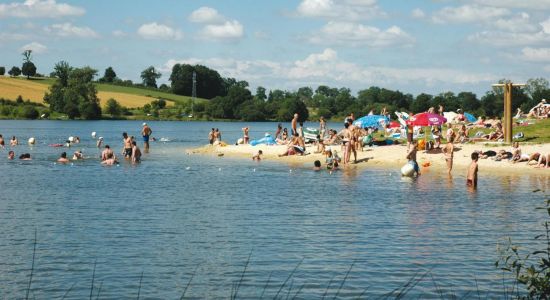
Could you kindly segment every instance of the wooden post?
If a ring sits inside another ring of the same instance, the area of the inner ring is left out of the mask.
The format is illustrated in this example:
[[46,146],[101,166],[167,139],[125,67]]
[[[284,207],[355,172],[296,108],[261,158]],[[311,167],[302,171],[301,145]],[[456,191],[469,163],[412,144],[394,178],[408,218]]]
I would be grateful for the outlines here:
[[513,134],[512,123],[513,122],[512,117],[512,100],[513,84],[508,82],[505,86],[504,101],[504,139],[505,143],[511,143]]

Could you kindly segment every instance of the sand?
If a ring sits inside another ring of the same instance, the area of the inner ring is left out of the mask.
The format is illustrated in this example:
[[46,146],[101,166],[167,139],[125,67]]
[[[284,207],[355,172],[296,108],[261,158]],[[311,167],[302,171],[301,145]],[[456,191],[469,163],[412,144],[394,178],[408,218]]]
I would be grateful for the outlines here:
[[[301,165],[305,167],[313,167],[314,160],[320,160],[324,166],[325,157],[321,154],[315,154],[315,146],[307,146],[307,150],[310,154],[302,156],[297,155],[282,157],[277,157],[287,149],[285,145],[259,145],[255,146],[247,145],[238,145],[216,146],[209,145],[199,148],[185,150],[190,155],[196,154],[226,157],[236,157],[250,160],[259,149],[263,151],[262,159],[266,161],[277,161],[294,165]],[[406,145],[391,145],[375,147],[365,147],[363,151],[357,151],[357,163],[353,163],[346,166],[341,165],[342,168],[355,168],[360,169],[372,167],[378,167],[398,170],[407,162],[405,158],[407,150]],[[496,161],[489,159],[479,159],[479,166],[480,172],[484,172],[500,174],[538,174],[550,176],[550,168],[534,168],[535,162],[531,162],[530,167],[525,162],[515,163],[508,161]],[[501,149],[509,150],[510,146],[478,143],[479,144],[455,144],[455,149],[452,173],[460,174],[464,173],[471,162],[470,154],[475,150],[490,150],[497,151]],[[443,153],[438,150],[433,150],[429,152],[418,151],[417,160],[422,169],[429,169],[435,171],[446,172],[447,168]],[[520,145],[523,153],[530,154],[536,152],[545,154],[550,153],[550,144],[535,144],[531,145]],[[340,146],[331,146],[332,149],[337,151],[340,157],[344,157]]]

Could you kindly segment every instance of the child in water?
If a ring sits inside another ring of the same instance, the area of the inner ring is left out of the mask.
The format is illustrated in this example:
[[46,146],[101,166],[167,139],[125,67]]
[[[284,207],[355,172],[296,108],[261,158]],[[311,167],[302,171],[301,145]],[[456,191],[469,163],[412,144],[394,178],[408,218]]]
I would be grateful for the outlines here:
[[261,159],[261,155],[263,154],[262,150],[259,150],[257,154],[252,157],[253,160],[256,161],[260,161]]
[[472,161],[468,169],[467,180],[466,182],[467,186],[475,188],[477,187],[477,181],[478,165],[477,163],[479,158],[479,154],[476,152],[472,152],[471,157]]

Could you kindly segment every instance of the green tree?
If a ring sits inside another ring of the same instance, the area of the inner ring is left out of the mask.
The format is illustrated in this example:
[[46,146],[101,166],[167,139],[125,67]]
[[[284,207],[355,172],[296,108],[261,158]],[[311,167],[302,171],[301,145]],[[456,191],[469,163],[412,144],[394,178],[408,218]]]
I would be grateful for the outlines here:
[[13,66],[8,73],[11,77],[17,77],[21,75],[21,69],[19,67]]
[[5,67],[1,66],[0,67],[0,76],[6,75],[5,74],[6,70]]
[[122,108],[120,104],[113,98],[108,99],[105,106],[105,112],[109,114],[114,117],[116,117],[120,115],[122,111]]
[[172,72],[169,79],[171,82],[172,91],[176,94],[190,96],[192,95],[193,79],[193,72],[196,72],[196,87],[197,97],[211,99],[217,96],[224,96],[228,93],[225,87],[224,81],[217,71],[213,70],[201,65],[175,64],[172,69]]
[[[66,113],[70,119],[81,117],[85,119],[99,119],[101,116],[101,109],[97,95],[97,91],[92,81],[98,71],[88,67],[73,69],[67,64],[63,64],[63,66],[59,66],[62,74],[54,84],[49,88],[44,97],[44,102],[48,103],[51,109],[59,112]],[[64,71],[69,71],[68,77],[65,77]],[[57,70],[58,65],[55,66]]]
[[411,107],[412,112],[417,113],[424,112],[428,110],[430,106],[433,96],[428,94],[423,93],[418,95],[417,95],[416,99],[412,102]]
[[541,91],[549,89],[550,85],[547,79],[543,78],[534,78],[527,80],[525,88],[526,92],[532,97],[530,98],[534,98],[535,94],[540,93]]
[[157,85],[156,80],[160,78],[162,74],[159,71],[158,73],[152,65],[141,72],[141,76],[143,83],[146,87],[150,87],[157,88]]
[[457,95],[457,96],[461,104],[462,108],[465,112],[474,112],[478,110],[480,108],[481,104],[477,97],[474,93],[468,92],[462,92]]
[[304,102],[298,99],[294,98],[287,98],[283,103],[281,107],[277,113],[277,119],[280,121],[290,121],[295,113],[298,113],[299,116],[297,121],[302,122],[306,121],[309,117],[309,112]]
[[28,80],[31,76],[36,76],[36,67],[32,61],[32,50],[26,50],[21,54],[24,56],[22,68],[22,74],[27,77]]
[[32,105],[24,105],[19,111],[19,117],[27,119],[31,119],[33,120],[38,118],[39,117],[39,113],[37,109]]
[[258,86],[256,90],[256,93],[255,98],[259,100],[265,101],[267,99],[266,90],[264,87],[260,86]]
[[68,83],[69,76],[72,70],[72,67],[70,67],[69,63],[65,61],[59,61],[54,67],[54,72],[53,72],[58,79],[62,87],[67,87]]
[[28,80],[31,76],[35,76],[37,68],[36,67],[33,62],[24,62],[22,66],[22,73],[25,77],[26,75]]
[[151,105],[152,109],[156,110],[163,109],[166,107],[166,101],[163,99],[157,99],[159,100],[155,100],[151,101]]
[[117,76],[116,73],[110,65],[109,67],[105,69],[104,76],[100,79],[100,83],[101,82],[113,83]]

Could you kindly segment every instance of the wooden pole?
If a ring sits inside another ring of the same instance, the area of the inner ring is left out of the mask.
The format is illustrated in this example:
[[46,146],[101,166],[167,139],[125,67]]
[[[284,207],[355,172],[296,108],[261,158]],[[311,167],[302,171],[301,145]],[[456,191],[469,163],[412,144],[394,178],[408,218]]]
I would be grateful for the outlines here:
[[512,129],[512,94],[513,84],[508,82],[505,86],[504,101],[504,139],[505,143],[511,143],[513,134]]

